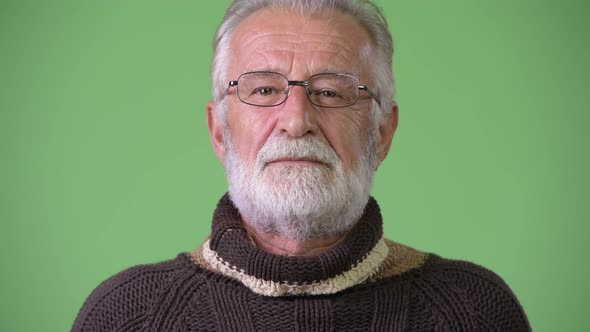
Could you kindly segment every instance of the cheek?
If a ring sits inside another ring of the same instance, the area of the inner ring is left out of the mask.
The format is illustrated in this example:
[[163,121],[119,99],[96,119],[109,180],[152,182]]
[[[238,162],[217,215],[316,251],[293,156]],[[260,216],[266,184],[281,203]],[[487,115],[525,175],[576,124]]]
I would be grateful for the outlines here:
[[228,125],[230,129],[233,145],[240,158],[251,161],[255,160],[259,150],[263,146],[271,132],[276,122],[276,116],[272,116],[270,112],[265,113],[257,111],[256,112],[246,109],[235,108],[228,113]]
[[346,169],[356,168],[358,162],[364,151],[364,144],[366,144],[369,125],[368,113],[359,111],[343,112],[340,110],[338,114],[337,111],[327,112],[319,119],[320,127],[323,134],[328,142],[332,147],[343,162]]

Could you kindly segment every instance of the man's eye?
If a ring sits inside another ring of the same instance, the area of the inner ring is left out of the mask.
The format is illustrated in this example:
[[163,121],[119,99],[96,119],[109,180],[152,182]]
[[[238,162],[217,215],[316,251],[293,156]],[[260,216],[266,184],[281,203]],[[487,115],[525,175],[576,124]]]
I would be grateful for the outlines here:
[[313,93],[319,97],[321,97],[334,98],[339,96],[339,94],[333,90],[320,90]]
[[257,94],[261,96],[268,96],[273,94],[274,90],[273,88],[269,87],[260,87],[255,90],[255,94]]

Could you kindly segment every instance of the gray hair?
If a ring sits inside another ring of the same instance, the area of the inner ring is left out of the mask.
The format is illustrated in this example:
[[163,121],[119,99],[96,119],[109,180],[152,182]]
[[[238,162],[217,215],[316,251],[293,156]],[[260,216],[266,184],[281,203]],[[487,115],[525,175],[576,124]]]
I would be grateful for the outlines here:
[[[352,16],[368,32],[377,57],[374,62],[373,73],[375,84],[374,92],[379,96],[381,107],[374,105],[373,110],[373,121],[379,123],[382,116],[391,111],[391,104],[394,93],[394,84],[392,70],[393,43],[391,35],[388,29],[387,22],[380,9],[371,0],[233,0],[225,13],[223,20],[218,28],[214,42],[214,53],[211,70],[212,93],[216,102],[221,102],[225,96],[228,82],[227,69],[230,58],[230,44],[232,35],[237,26],[250,15],[263,8],[282,8],[296,10],[309,15],[325,12],[338,12]],[[216,109],[222,109],[226,107],[217,107]]]

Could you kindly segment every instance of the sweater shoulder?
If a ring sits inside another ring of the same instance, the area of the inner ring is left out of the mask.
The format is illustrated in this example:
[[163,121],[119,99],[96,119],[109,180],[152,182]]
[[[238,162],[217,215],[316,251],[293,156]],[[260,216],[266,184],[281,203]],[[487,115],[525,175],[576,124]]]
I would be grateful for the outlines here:
[[443,258],[435,254],[429,254],[429,258],[425,261],[424,272],[426,276],[435,277],[441,277],[449,281],[458,282],[484,282],[487,286],[498,287],[508,291],[510,290],[508,286],[502,278],[493,271],[481,265],[469,261]]
[[95,331],[115,331],[125,326],[135,330],[131,327],[140,328],[145,321],[157,298],[177,276],[187,269],[190,264],[186,254],[179,254],[176,258],[158,263],[139,265],[129,268],[110,277],[98,285],[86,299],[75,320],[72,328],[72,332]]
[[[530,331],[528,320],[522,306],[513,292],[504,280],[496,273],[480,265],[468,261],[447,259],[436,255],[430,254],[423,267],[415,274],[413,279],[417,289],[427,298],[434,299],[439,306],[444,303],[455,310],[459,316],[468,317],[470,329],[496,331]],[[445,311],[449,309],[440,307],[439,311]]]

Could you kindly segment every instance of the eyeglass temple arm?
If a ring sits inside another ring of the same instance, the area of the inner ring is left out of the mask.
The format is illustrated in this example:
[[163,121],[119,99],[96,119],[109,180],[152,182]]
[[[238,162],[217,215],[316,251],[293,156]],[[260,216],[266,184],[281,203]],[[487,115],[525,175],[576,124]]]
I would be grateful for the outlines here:
[[359,90],[363,90],[367,92],[371,98],[375,100],[378,104],[380,106],[381,106],[381,102],[373,92],[365,85],[360,85],[358,86]]

